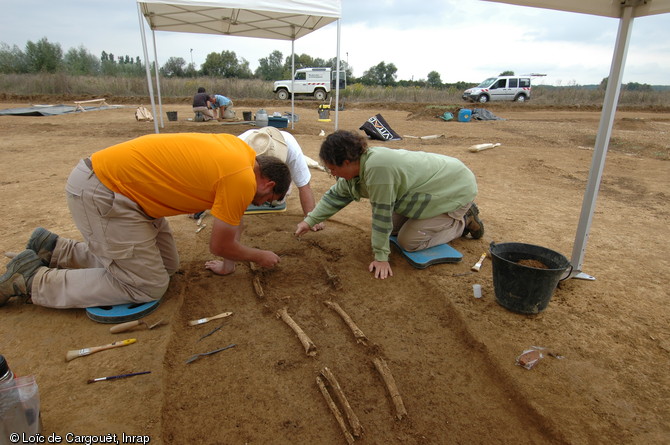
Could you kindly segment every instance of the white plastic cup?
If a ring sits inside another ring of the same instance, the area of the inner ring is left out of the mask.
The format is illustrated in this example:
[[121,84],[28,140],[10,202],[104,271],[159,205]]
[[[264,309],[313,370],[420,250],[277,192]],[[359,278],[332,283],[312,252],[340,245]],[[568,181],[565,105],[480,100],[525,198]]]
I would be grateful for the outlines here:
[[481,285],[479,284],[473,284],[473,289],[474,297],[478,299],[482,297]]

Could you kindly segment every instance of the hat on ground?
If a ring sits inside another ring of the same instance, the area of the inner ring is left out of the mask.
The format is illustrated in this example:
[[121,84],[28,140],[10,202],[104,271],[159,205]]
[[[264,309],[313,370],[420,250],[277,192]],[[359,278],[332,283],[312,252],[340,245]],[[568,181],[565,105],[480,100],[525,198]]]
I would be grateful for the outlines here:
[[287,145],[279,130],[274,127],[264,127],[254,131],[246,138],[245,142],[255,150],[258,155],[265,155],[277,157],[284,162],[286,162],[287,156]]

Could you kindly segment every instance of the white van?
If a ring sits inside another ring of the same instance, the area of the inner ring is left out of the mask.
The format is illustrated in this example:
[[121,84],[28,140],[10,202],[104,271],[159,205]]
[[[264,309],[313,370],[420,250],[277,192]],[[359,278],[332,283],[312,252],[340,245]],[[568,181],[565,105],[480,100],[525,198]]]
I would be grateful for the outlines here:
[[[336,79],[336,72],[328,68],[302,68],[295,71],[293,86],[295,86],[295,92],[292,91],[292,80],[286,80],[274,81],[273,90],[278,100],[285,100],[289,99],[291,94],[300,95],[311,95],[316,99],[321,101],[325,100],[332,89],[335,89]],[[340,71],[340,90],[346,88],[346,75],[344,71]]]
[[477,86],[466,90],[463,94],[462,98],[467,101],[483,103],[491,101],[514,101],[523,102],[530,99],[531,91],[531,76],[499,76],[486,79]]

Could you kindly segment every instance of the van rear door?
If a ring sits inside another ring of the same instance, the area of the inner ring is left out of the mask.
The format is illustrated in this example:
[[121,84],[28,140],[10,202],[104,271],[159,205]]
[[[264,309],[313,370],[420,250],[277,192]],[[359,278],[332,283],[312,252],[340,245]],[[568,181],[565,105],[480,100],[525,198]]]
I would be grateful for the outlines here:
[[[341,90],[346,88],[346,72],[344,71],[340,71],[339,84],[340,84],[339,89]],[[337,73],[338,72],[335,71],[331,72],[332,79],[331,80],[331,87],[334,91],[335,90],[336,84],[336,79]]]
[[[519,78],[519,88],[517,93],[520,94],[524,94],[526,99],[526,100],[530,99],[531,89],[531,78]],[[516,93],[514,97],[517,97]]]

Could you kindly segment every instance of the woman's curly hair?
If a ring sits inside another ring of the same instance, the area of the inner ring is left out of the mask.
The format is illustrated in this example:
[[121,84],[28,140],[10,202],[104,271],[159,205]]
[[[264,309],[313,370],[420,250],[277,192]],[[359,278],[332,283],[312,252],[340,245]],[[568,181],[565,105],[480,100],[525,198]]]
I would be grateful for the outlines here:
[[325,163],[337,166],[341,166],[345,160],[356,161],[367,151],[367,142],[366,138],[359,134],[350,131],[342,130],[338,130],[328,136],[321,146],[319,156]]

